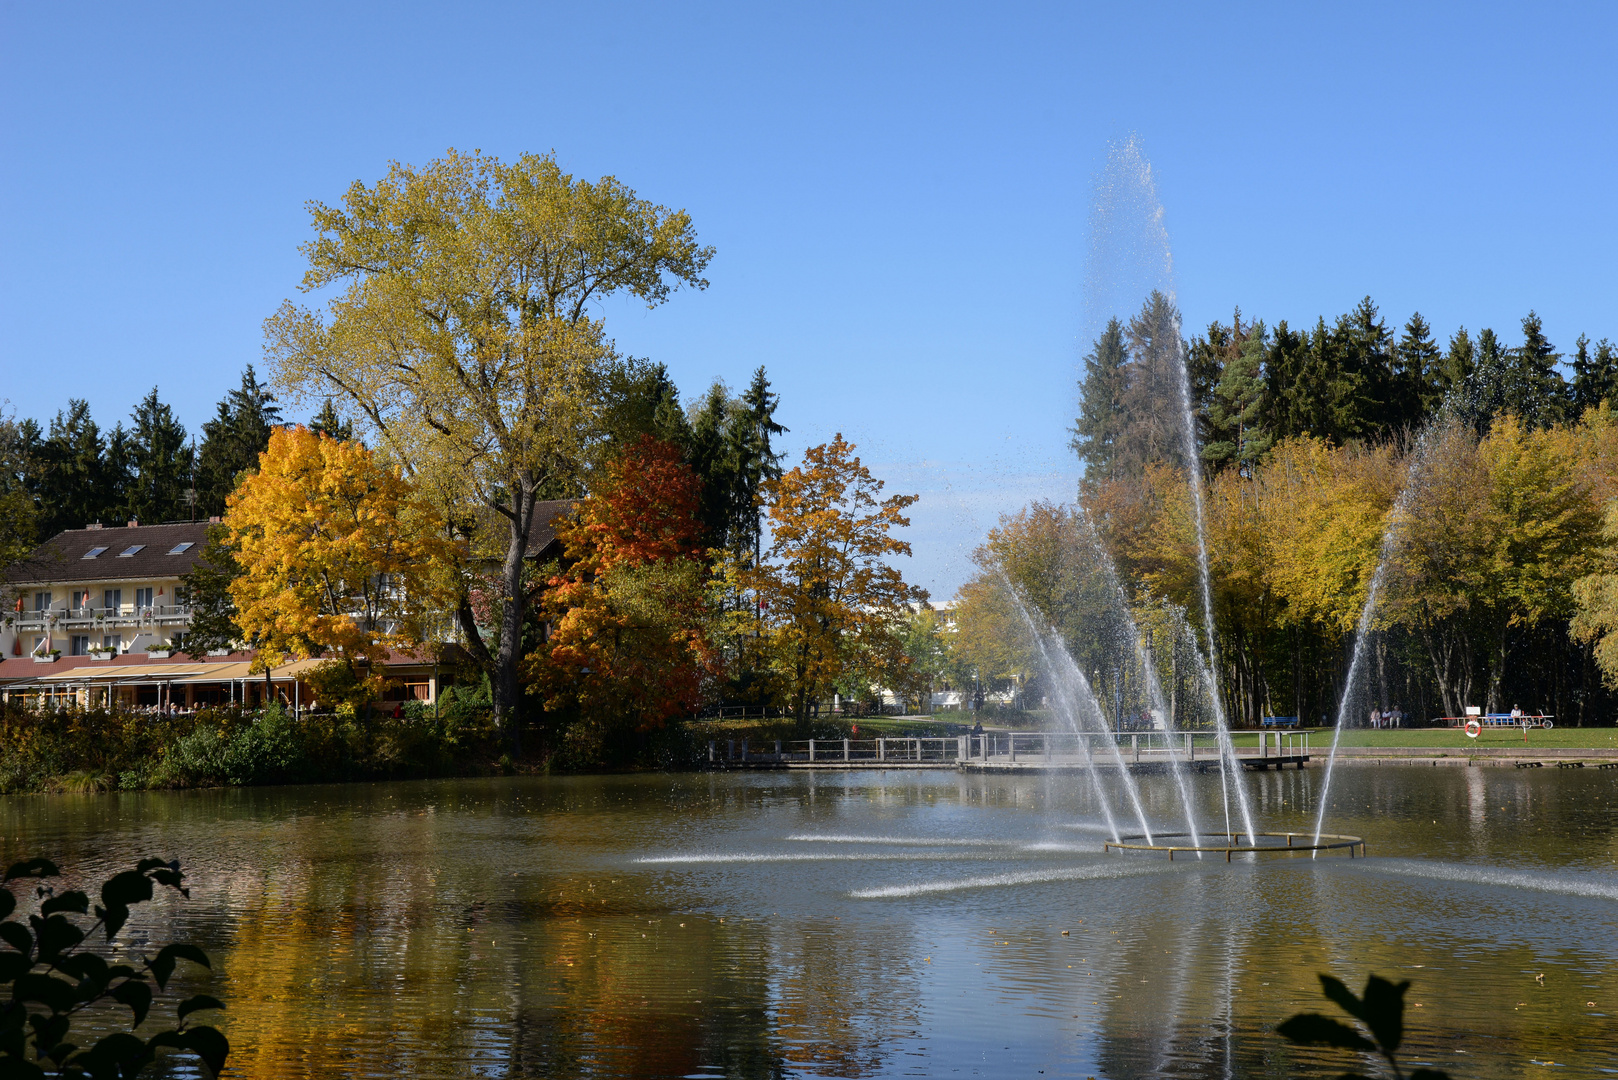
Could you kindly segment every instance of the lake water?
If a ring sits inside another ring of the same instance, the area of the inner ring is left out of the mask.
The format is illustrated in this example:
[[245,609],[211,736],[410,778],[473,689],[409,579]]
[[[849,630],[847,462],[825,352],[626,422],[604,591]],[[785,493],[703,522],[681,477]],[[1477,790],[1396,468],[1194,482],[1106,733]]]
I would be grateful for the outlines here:
[[[940,772],[767,773],[548,778],[0,799],[4,858],[46,855],[93,876],[149,854],[181,859],[194,885],[190,902],[166,903],[131,925],[198,941],[216,960],[211,990],[227,1000],[233,1074],[252,1077],[1333,1076],[1356,1064],[1343,1055],[1291,1049],[1270,1028],[1298,1010],[1336,1011],[1320,999],[1316,972],[1333,972],[1358,989],[1369,971],[1410,981],[1406,1062],[1431,1062],[1459,1077],[1540,1076],[1552,1061],[1571,1077],[1618,1071],[1618,771],[1349,766],[1335,776],[1328,830],[1364,836],[1370,859],[1283,857],[1231,864],[1100,853],[1104,827],[1089,786],[1071,777],[999,777]],[[1261,829],[1309,831],[1320,771],[1246,775]],[[1145,778],[1147,808],[1158,828],[1180,827],[1171,779]],[[1194,777],[1203,822],[1222,823],[1219,778]]]

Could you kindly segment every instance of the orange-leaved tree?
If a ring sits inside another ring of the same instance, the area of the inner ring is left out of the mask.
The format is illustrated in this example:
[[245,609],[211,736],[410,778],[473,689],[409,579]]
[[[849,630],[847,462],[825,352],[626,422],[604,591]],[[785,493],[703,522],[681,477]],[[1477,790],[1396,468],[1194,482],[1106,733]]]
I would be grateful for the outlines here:
[[299,428],[274,430],[257,469],[228,499],[224,525],[242,571],[229,588],[237,609],[236,622],[249,642],[259,648],[259,668],[289,654],[301,658],[327,654],[349,665],[389,647],[408,650],[421,640],[422,619],[436,603],[429,586],[431,565],[443,555],[442,529],[435,515],[416,501],[412,485],[371,449]]
[[568,739],[572,753],[593,760],[603,754],[608,736],[630,730],[647,731],[696,706],[715,659],[709,641],[712,615],[707,570],[698,547],[700,482],[673,445],[645,434],[606,466],[601,484],[558,528],[564,559],[541,604],[549,625],[546,641],[526,658],[531,689],[553,714],[573,713]]
[[832,689],[847,672],[863,671],[896,687],[905,677],[909,601],[926,599],[926,591],[905,583],[900,572],[885,560],[911,553],[910,545],[890,535],[891,530],[910,525],[903,513],[919,496],[899,495],[878,501],[883,486],[853,453],[855,447],[838,434],[832,442],[807,449],[802,464],[763,486],[769,512],[771,542],[759,564],[743,571],[738,578],[755,592],[774,663],[789,687],[790,703],[801,729],[807,726],[810,705]]

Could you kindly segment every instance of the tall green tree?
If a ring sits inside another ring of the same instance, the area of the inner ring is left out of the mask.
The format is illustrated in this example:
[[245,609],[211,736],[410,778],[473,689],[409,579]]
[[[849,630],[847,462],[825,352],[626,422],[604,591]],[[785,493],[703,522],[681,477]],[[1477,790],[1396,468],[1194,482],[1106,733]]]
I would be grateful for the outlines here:
[[1204,459],[1217,466],[1233,466],[1248,474],[1274,443],[1274,437],[1265,426],[1266,396],[1264,364],[1268,350],[1268,331],[1259,321],[1248,328],[1236,354],[1223,368],[1209,411],[1210,438],[1203,450]]
[[1531,310],[1522,320],[1523,344],[1511,350],[1507,391],[1511,411],[1520,416],[1531,426],[1543,428],[1558,423],[1564,418],[1568,397],[1566,383],[1558,368],[1560,357],[1544,334],[1541,319]]
[[31,457],[28,435],[12,415],[0,412],[0,589],[5,585],[6,570],[32,548],[36,540],[36,508],[33,493],[30,489]]
[[1086,482],[1117,478],[1119,443],[1126,421],[1124,398],[1127,385],[1128,354],[1125,344],[1123,323],[1113,317],[1095,342],[1090,353],[1084,359],[1084,375],[1080,383],[1080,415],[1075,419],[1070,445],[1084,465]]
[[780,478],[782,454],[774,448],[774,440],[790,430],[775,420],[780,396],[772,392],[765,367],[761,365],[756,369],[735,413],[727,442],[735,465],[736,484],[732,507],[732,536],[734,546],[750,545],[755,561],[761,556],[762,524],[762,494],[766,485]]
[[257,466],[257,455],[267,446],[270,431],[281,423],[281,411],[268,385],[259,381],[253,365],[249,364],[244,369],[239,387],[229,390],[216,407],[215,416],[202,425],[202,442],[197,449],[196,476],[198,508],[213,513],[223,512],[223,499],[234,489],[237,474]]
[[42,539],[63,531],[118,517],[124,510],[126,478],[120,461],[113,461],[107,442],[91,415],[87,401],[71,398],[67,410],[58,412],[37,455],[39,530]]
[[336,409],[332,399],[329,395],[324,399],[321,409],[312,419],[308,429],[317,434],[323,434],[342,441],[351,441],[353,437],[353,423],[340,415]]
[[190,515],[186,494],[190,488],[192,457],[185,428],[174,416],[171,407],[161,402],[155,386],[132,413],[128,438],[129,484],[126,507],[131,518],[147,523],[178,520]]
[[1597,407],[1604,401],[1618,406],[1618,352],[1609,340],[1604,339],[1597,344],[1592,355],[1588,336],[1580,335],[1572,363],[1574,378],[1569,389],[1573,411],[1572,419],[1576,419],[1589,409]]
[[1480,434],[1485,433],[1492,419],[1508,407],[1512,385],[1511,358],[1509,352],[1492,329],[1486,328],[1479,332],[1473,354],[1473,364],[1457,406],[1457,413]]
[[1452,336],[1447,350],[1439,363],[1436,382],[1445,400],[1450,400],[1451,395],[1463,395],[1476,366],[1476,357],[1474,344],[1466,329],[1462,327]]
[[[1130,357],[1124,394],[1125,425],[1117,438],[1117,462],[1122,476],[1140,476],[1149,463],[1184,460],[1184,404],[1182,400],[1181,368],[1184,345],[1180,336],[1180,314],[1167,295],[1155,289],[1125,328]],[[1194,415],[1200,415],[1197,385],[1192,387]]]
[[196,466],[196,512],[204,517],[222,515],[225,511],[225,500],[235,488],[239,474],[257,467],[259,454],[267,447],[272,429],[280,423],[281,413],[269,388],[258,381],[253,367],[250,363],[243,373],[240,387],[232,390],[218,404],[215,417],[203,424],[203,441],[198,451]]
[[1407,322],[1393,353],[1394,418],[1396,426],[1414,430],[1438,409],[1444,393],[1440,371],[1441,352],[1432,337],[1430,327],[1420,313],[1416,311]]
[[1340,374],[1339,391],[1335,421],[1337,429],[1331,436],[1338,441],[1353,439],[1379,439],[1413,419],[1401,405],[1394,369],[1392,336],[1371,298],[1366,295],[1352,311],[1340,316],[1332,331],[1335,359]]

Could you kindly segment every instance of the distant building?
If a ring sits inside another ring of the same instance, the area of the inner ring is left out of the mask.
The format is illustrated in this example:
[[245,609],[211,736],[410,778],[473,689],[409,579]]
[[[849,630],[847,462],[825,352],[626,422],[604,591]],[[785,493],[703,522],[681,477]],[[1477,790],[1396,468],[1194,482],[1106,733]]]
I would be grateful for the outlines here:
[[95,525],[58,534],[8,570],[7,584],[18,595],[0,630],[0,656],[43,658],[55,653],[63,657],[140,652],[182,639],[191,622],[191,608],[180,579],[191,570],[204,546],[208,522],[110,527]]

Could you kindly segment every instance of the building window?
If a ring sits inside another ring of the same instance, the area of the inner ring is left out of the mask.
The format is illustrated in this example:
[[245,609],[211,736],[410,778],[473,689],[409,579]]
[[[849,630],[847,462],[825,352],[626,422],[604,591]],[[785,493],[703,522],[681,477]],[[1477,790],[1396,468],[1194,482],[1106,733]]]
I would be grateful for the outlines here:
[[52,593],[48,591],[35,592],[35,611],[45,611],[50,609],[52,605]]
[[90,635],[73,635],[70,639],[70,655],[75,656],[82,656],[89,654],[90,644]]
[[136,608],[144,608],[152,606],[153,598],[153,589],[149,587],[145,588],[138,588],[134,590],[134,604]]
[[108,589],[104,591],[104,600],[103,607],[107,609],[109,613],[116,614],[121,610],[121,589]]
[[183,585],[175,585],[173,593],[174,601],[175,605],[183,607],[189,603],[189,590],[187,586]]
[[87,560],[96,558],[107,550],[107,546],[96,546],[88,550],[81,558]]
[[85,590],[75,590],[72,595],[72,608],[81,610],[91,606],[91,595],[89,591]]
[[136,544],[130,546],[123,551],[119,553],[118,557],[122,558],[127,557],[132,557],[146,546],[142,544]]
[[117,653],[121,653],[123,644],[121,634],[108,634],[103,636],[103,648]]
[[173,547],[168,553],[172,555],[182,554],[195,545],[193,542],[182,542]]

